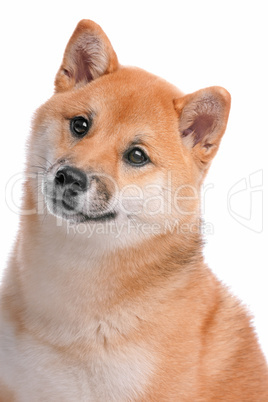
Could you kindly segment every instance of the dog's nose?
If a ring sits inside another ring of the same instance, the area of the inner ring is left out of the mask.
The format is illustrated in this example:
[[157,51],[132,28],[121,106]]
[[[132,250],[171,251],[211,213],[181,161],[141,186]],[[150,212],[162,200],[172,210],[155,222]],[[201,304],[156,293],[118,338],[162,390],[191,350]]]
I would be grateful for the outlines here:
[[66,187],[71,191],[74,193],[68,195],[77,195],[78,192],[81,192],[86,191],[87,187],[87,177],[85,173],[79,169],[70,166],[66,166],[61,168],[57,171],[57,172],[55,176],[55,182],[56,186],[64,188],[65,187]]

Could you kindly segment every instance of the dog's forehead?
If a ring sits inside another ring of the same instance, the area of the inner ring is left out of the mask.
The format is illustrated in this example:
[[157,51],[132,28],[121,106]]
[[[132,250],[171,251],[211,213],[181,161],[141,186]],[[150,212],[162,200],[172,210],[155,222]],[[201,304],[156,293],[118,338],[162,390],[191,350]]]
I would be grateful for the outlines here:
[[160,104],[163,106],[172,106],[173,99],[181,95],[177,88],[176,88],[164,80],[143,70],[136,68],[121,68],[115,73],[106,75],[97,80],[93,81],[87,88],[88,92],[93,94],[96,90],[96,96],[107,101],[115,102],[118,107],[120,104],[136,106],[144,110],[148,110],[150,106]]
[[105,75],[78,89],[55,96],[58,104],[57,110],[64,114],[74,114],[86,112],[87,110],[98,113],[105,112],[112,118],[112,116],[121,120],[133,115],[144,117],[149,116],[170,113],[174,112],[173,100],[182,95],[178,89],[167,82],[143,70],[136,68],[120,68],[117,72]]

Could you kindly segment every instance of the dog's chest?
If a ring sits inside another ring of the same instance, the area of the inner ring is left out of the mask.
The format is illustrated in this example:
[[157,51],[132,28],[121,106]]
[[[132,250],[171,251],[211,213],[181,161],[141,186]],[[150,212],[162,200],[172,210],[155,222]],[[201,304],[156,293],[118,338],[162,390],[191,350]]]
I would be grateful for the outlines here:
[[0,330],[3,346],[0,357],[1,362],[0,369],[0,378],[10,389],[15,391],[19,402],[43,401],[54,400],[68,402],[87,401],[127,401],[134,400],[143,394],[152,372],[152,360],[144,349],[144,345],[139,346],[133,345],[117,350],[110,351],[103,349],[91,354],[83,363],[79,363],[77,359],[70,358],[69,356],[35,340],[31,335],[24,334],[17,338],[14,333],[13,328],[5,323]]

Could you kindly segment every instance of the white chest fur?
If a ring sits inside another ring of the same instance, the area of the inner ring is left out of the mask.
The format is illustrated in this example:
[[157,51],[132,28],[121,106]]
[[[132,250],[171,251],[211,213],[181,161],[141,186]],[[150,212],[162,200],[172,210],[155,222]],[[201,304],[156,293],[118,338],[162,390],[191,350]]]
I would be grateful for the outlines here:
[[132,401],[142,394],[145,389],[152,371],[152,358],[146,354],[142,345],[129,345],[118,351],[99,350],[82,363],[75,359],[43,343],[40,343],[29,334],[21,334],[17,337],[10,323],[2,318],[0,330],[1,347],[0,356],[0,379],[12,390],[16,392],[18,402],[51,401],[73,402],[82,401]]

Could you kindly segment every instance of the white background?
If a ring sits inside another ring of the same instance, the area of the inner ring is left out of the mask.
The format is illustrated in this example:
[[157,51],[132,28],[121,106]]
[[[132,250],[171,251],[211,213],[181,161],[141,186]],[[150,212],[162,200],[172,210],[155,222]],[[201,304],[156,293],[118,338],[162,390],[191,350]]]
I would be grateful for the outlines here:
[[[5,187],[12,176],[23,171],[25,141],[28,135],[33,111],[52,95],[54,77],[60,64],[65,46],[78,21],[84,18],[93,19],[101,25],[109,37],[118,55],[121,64],[136,65],[163,77],[188,93],[210,85],[221,85],[228,89],[232,96],[232,108],[228,128],[217,156],[206,179],[207,191],[204,196],[205,208],[205,219],[213,230],[207,237],[205,252],[206,260],[212,269],[249,308],[254,315],[258,335],[264,351],[268,358],[268,292],[267,231],[265,185],[267,178],[267,103],[268,81],[267,43],[268,39],[267,5],[265,1],[230,0],[220,1],[197,0],[169,1],[79,1],[55,1],[37,2],[24,0],[4,2],[0,11],[1,47],[1,136],[0,164],[1,186],[0,209],[1,235],[1,268],[5,266],[6,260],[16,233],[18,216],[5,201]],[[17,204],[21,193],[17,184],[13,194]],[[249,183],[249,176],[256,172]]]

